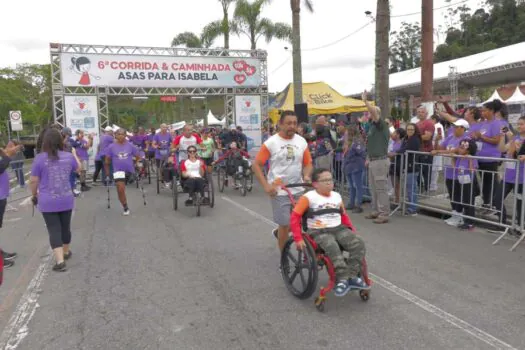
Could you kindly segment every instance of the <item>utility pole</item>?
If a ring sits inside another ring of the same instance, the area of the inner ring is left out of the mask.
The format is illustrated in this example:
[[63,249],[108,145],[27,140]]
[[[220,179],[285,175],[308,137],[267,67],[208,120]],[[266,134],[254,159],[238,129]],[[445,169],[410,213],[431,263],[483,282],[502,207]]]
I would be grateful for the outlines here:
[[434,30],[433,21],[433,0],[422,0],[422,54],[421,77],[421,94],[422,102],[431,102],[433,99],[433,28]]
[[389,52],[390,18],[390,7],[389,0],[377,0],[376,21],[376,46],[375,69],[375,87],[376,103],[381,109],[381,118],[388,118],[390,114],[389,101]]

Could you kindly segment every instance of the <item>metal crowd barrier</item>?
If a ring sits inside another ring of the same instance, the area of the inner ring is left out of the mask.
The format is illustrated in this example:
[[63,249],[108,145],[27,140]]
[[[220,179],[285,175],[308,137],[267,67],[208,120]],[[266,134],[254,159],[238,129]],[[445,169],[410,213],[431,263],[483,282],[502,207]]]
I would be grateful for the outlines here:
[[8,172],[9,182],[9,188],[10,194],[8,197],[6,211],[17,211],[18,209],[11,204],[25,199],[30,196],[28,189],[27,191],[29,179],[30,165],[31,160],[12,160],[6,170]]
[[[430,189],[433,163],[429,153],[412,151],[407,151],[403,156],[390,154],[391,166],[388,176],[388,182],[391,186],[390,191],[391,215],[399,211],[404,215],[407,211],[407,207],[412,207],[451,216],[455,214],[461,218],[496,227],[501,231],[500,235],[492,244],[496,244],[512,230],[521,232],[521,236],[515,244],[511,247],[510,251],[515,250],[519,244],[525,240],[525,204],[521,205],[521,209],[518,213],[518,201],[523,202],[523,193],[522,189],[525,185],[525,173],[520,171],[520,161],[515,159],[467,156],[471,160],[482,160],[496,162],[500,165],[495,171],[476,169],[470,184],[473,192],[472,199],[467,198],[462,186],[455,181],[448,181],[448,188],[445,176],[445,168],[452,168],[454,172],[459,172],[451,163],[455,157],[447,155],[440,155],[443,159],[443,164],[438,166],[436,188]],[[345,198],[349,198],[349,187],[347,175],[344,171],[344,159],[338,163],[334,155],[330,168],[334,177],[336,190],[340,192]],[[409,157],[414,157],[417,171],[416,177],[415,194],[410,198],[407,188],[407,170]],[[511,200],[506,200],[504,176],[507,168],[517,169],[514,180],[515,187],[507,193]],[[467,215],[463,213],[453,213],[453,207],[464,207],[468,206],[474,209],[474,215]],[[363,176],[363,193],[365,198],[369,189],[366,167]],[[518,186],[521,177],[524,185]],[[483,200],[483,191],[487,198]]]

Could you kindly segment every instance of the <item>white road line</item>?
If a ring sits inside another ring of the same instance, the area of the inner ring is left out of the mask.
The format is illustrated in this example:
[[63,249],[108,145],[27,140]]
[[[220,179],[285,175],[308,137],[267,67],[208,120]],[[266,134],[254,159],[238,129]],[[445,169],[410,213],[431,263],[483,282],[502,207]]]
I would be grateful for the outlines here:
[[[430,313],[451,324],[463,331],[491,346],[497,349],[507,349],[518,350],[510,345],[482,330],[426,301],[382,278],[371,273],[370,276],[373,280],[377,284],[399,296]],[[266,217],[251,210],[226,196],[221,196],[222,199],[230,203],[254,217],[268,224],[273,227],[276,227],[275,223]]]
[[25,337],[29,334],[28,324],[34,315],[39,306],[38,299],[41,292],[40,287],[47,273],[49,262],[52,256],[51,250],[49,250],[48,254],[42,261],[24,293],[8,323],[0,337],[0,349],[7,350],[13,350],[17,348]]

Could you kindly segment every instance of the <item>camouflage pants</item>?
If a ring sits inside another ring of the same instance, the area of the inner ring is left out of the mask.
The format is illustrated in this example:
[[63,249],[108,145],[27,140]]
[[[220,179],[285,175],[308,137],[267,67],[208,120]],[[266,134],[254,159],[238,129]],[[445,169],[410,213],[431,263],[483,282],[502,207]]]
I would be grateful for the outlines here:
[[[337,280],[347,280],[356,277],[361,270],[361,264],[366,252],[365,245],[363,239],[352,232],[345,226],[341,225],[333,228],[310,230],[308,232],[319,246],[323,249],[326,254],[331,260],[334,266]],[[349,253],[348,265],[345,261],[342,253],[341,248]]]

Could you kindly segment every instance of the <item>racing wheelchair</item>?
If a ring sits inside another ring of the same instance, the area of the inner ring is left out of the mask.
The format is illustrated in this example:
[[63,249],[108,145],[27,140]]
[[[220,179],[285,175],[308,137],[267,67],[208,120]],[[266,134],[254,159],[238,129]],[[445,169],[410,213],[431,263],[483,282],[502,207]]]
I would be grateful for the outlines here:
[[[214,186],[212,176],[207,170],[206,172],[204,188],[204,197],[201,197],[200,192],[196,191],[191,199],[193,204],[192,204],[196,209],[196,216],[201,216],[201,206],[208,206],[213,209],[214,205]],[[188,193],[188,189],[185,185],[184,180],[181,179],[180,175],[179,166],[175,170],[175,174],[174,178],[172,182],[173,206],[174,210],[178,210],[178,198],[180,194]]]
[[[320,288],[320,294],[315,300],[315,305],[317,310],[323,312],[325,307],[326,295],[334,288],[336,281],[335,269],[332,262],[322,249],[306,231],[306,223],[307,215],[304,215],[302,222],[302,234],[306,246],[304,250],[300,251],[296,250],[293,237],[289,238],[281,254],[281,271],[283,280],[290,293],[299,299],[307,299],[311,297],[317,287],[319,274],[322,269],[326,268],[329,278],[328,286]],[[288,195],[293,207],[295,204],[295,200],[289,189],[293,187],[311,187],[311,184],[306,184],[289,184],[281,187]],[[369,278],[366,259],[363,259],[359,276],[371,287],[371,281]],[[360,290],[359,293],[361,300],[368,301],[370,297],[370,290]],[[323,213],[340,213],[339,209],[322,209]],[[295,283],[298,275],[300,279],[300,283]],[[345,255],[345,262],[349,256]],[[295,251],[298,256],[293,256]],[[342,248],[343,254],[346,254]]]
[[238,166],[228,163],[234,161],[230,159],[226,159],[221,162],[217,163],[217,179],[220,193],[221,191],[221,194],[224,190],[228,176],[232,178],[233,183],[234,187],[238,183],[240,192],[243,197],[246,196],[247,192],[251,192],[253,188],[253,173],[248,166],[248,174],[242,166]]

